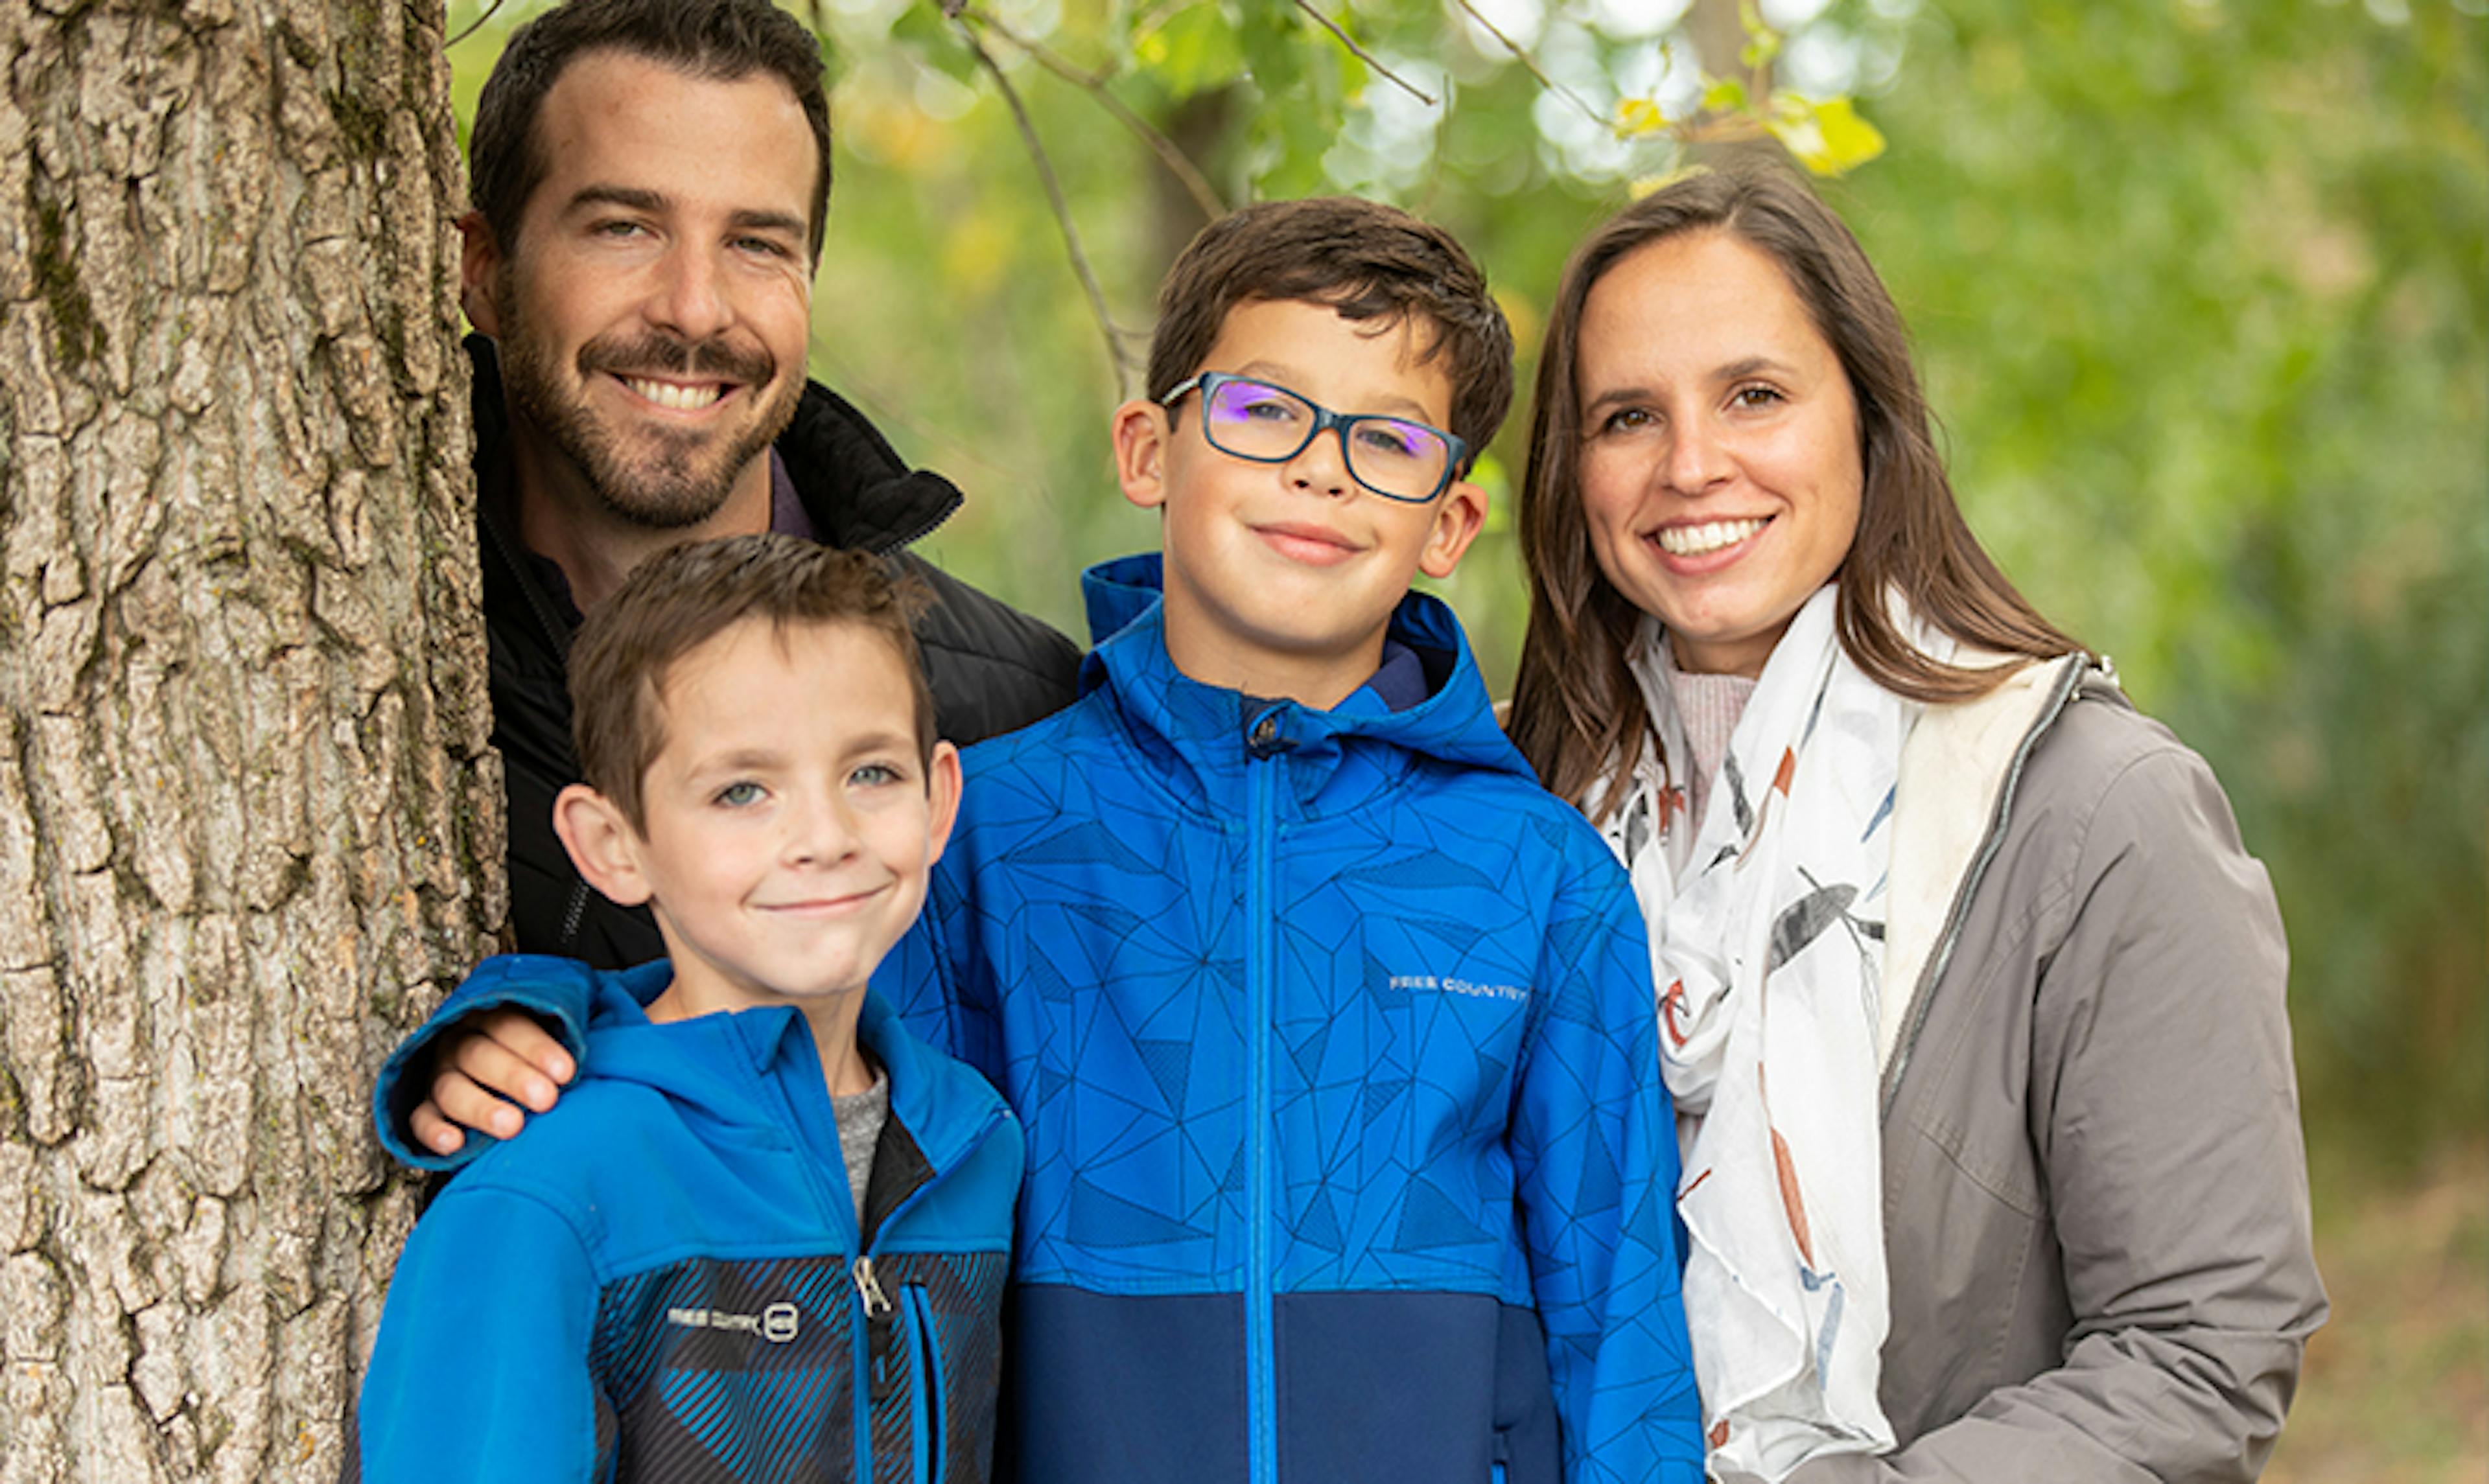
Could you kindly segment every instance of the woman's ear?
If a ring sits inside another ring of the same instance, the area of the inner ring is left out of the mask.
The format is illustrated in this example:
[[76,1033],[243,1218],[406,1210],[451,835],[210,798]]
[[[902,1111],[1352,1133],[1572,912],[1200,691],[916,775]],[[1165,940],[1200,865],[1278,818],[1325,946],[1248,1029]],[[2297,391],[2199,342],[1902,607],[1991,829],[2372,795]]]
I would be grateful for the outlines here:
[[641,838],[638,830],[612,799],[583,784],[571,784],[559,793],[554,807],[554,826],[577,870],[593,889],[621,906],[636,906],[647,901],[653,892],[640,864]]
[[1112,415],[1110,427],[1119,483],[1126,499],[1140,508],[1159,508],[1165,499],[1165,457],[1172,435],[1168,410],[1155,402],[1137,398],[1121,405]]

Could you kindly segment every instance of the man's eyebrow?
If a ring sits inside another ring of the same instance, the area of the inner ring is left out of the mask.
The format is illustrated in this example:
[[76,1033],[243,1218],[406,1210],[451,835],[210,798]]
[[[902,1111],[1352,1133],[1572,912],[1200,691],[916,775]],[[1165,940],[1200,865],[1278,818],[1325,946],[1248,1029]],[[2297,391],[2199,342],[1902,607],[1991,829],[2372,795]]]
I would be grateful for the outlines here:
[[753,210],[742,210],[731,214],[729,224],[737,231],[779,232],[801,239],[809,233],[810,223],[805,219],[788,213]]
[[653,213],[664,209],[670,203],[664,193],[644,188],[603,184],[591,184],[582,187],[571,196],[564,211],[575,211],[585,207],[603,205]]

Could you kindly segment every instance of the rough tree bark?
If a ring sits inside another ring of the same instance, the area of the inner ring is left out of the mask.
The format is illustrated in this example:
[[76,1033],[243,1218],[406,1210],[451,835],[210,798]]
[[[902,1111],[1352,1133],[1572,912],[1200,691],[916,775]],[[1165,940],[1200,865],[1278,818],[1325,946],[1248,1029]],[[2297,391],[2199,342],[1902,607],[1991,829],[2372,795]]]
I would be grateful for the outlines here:
[[467,478],[466,369],[455,348],[446,201],[461,193],[438,0],[0,0],[0,1481],[334,1478],[354,1373],[412,1205],[364,1131],[375,1056],[474,957],[501,912],[500,779],[492,759]]

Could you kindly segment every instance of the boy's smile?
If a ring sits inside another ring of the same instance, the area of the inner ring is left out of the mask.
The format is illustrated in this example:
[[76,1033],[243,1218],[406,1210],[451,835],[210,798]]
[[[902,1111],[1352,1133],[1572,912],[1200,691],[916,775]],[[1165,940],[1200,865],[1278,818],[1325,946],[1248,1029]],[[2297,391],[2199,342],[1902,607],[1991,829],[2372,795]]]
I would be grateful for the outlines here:
[[[1220,452],[1204,438],[1201,399],[1193,395],[1170,409],[1140,400],[1118,410],[1114,428],[1121,483],[1129,499],[1163,511],[1166,633],[1170,655],[1183,672],[1200,682],[1328,708],[1362,685],[1377,669],[1389,617],[1416,572],[1448,576],[1483,521],[1484,495],[1460,481],[1428,504],[1399,502],[1366,491],[1350,476],[1336,433],[1327,430],[1285,464],[1258,463]],[[1201,369],[1267,380],[1338,412],[1388,414],[1440,427],[1446,423],[1453,391],[1443,365],[1415,359],[1418,337],[1408,323],[1352,322],[1326,304],[1255,300],[1231,310]]]
[[618,900],[648,899],[674,966],[674,982],[651,1012],[658,1019],[795,1002],[815,1017],[831,1002],[849,1026],[870,974],[915,919],[953,817],[959,787],[956,751],[939,744],[929,774],[916,732],[914,693],[893,643],[858,624],[744,621],[693,649],[671,666],[657,702],[664,742],[644,775],[640,829],[618,820],[608,842],[620,868],[595,885]]

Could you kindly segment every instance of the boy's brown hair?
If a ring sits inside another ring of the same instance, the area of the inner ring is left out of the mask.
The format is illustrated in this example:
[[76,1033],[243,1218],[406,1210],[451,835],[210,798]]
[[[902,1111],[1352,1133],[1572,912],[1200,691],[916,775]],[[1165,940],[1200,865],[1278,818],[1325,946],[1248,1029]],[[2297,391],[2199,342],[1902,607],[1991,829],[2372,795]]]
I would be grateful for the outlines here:
[[1377,320],[1377,332],[1406,323],[1414,329],[1421,364],[1442,357],[1453,391],[1449,430],[1465,442],[1473,462],[1492,440],[1509,409],[1514,382],[1512,334],[1478,268],[1450,235],[1395,208],[1357,198],[1331,197],[1255,204],[1222,217],[1200,232],[1170,268],[1162,286],[1147,378],[1148,396],[1159,401],[1199,369],[1234,307],[1247,301],[1303,301],[1327,305],[1353,322]]
[[925,601],[915,584],[894,580],[877,558],[791,536],[761,534],[685,544],[646,560],[588,616],[575,640],[568,666],[574,739],[586,783],[615,804],[636,831],[644,827],[641,784],[665,743],[660,703],[669,671],[683,656],[740,622],[765,619],[781,633],[797,626],[850,624],[887,639],[901,659],[912,689],[919,754],[929,764],[936,740],[933,701],[910,624]]

